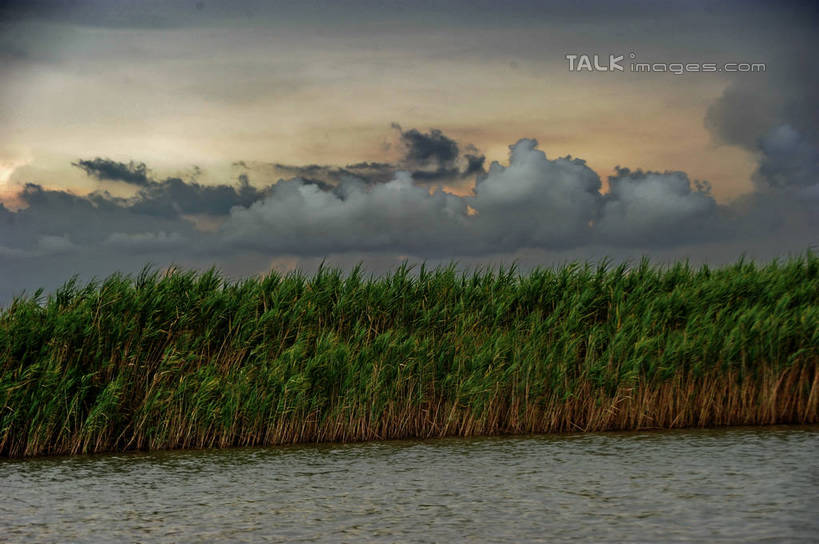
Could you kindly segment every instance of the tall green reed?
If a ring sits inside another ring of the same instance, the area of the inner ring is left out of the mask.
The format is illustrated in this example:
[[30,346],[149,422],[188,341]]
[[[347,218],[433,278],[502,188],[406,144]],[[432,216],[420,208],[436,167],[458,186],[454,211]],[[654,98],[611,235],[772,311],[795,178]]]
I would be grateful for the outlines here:
[[18,297],[0,313],[0,454],[13,456],[119,450],[498,433],[817,421],[819,330],[819,257],[810,252],[800,257],[761,265],[743,260],[725,268],[693,267],[684,262],[660,268],[643,261],[632,266],[578,263],[521,274],[514,268],[458,273],[454,266],[433,269],[404,265],[385,277],[366,276],[360,267],[347,274],[324,267],[311,277],[296,272],[230,282],[215,271],[145,271],[134,277],[118,275],[84,285],[73,279],[52,294]]

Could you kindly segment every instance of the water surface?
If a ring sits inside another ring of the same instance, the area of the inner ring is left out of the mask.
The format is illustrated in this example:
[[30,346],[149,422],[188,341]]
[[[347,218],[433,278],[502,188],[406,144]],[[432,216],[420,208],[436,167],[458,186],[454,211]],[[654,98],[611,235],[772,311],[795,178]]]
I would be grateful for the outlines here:
[[0,460],[0,540],[14,542],[274,542],[631,541],[815,541],[819,536],[819,426],[513,437],[173,452],[14,460]]

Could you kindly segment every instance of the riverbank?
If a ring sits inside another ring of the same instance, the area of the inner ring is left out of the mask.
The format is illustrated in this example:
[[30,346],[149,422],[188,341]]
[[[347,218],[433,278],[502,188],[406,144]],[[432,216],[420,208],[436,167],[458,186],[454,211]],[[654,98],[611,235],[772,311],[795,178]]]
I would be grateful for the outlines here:
[[661,268],[642,263],[629,268],[576,264],[519,275],[514,269],[463,275],[451,268],[431,270],[403,267],[386,277],[368,278],[358,270],[348,275],[325,269],[310,277],[294,274],[228,282],[214,272],[144,273],[134,278],[116,276],[85,286],[70,282],[50,296],[19,298],[0,313],[0,455],[11,456],[311,442],[585,430],[590,431],[705,426],[819,422],[819,256],[809,252],[802,257],[761,266],[745,262],[718,269],[683,265]]

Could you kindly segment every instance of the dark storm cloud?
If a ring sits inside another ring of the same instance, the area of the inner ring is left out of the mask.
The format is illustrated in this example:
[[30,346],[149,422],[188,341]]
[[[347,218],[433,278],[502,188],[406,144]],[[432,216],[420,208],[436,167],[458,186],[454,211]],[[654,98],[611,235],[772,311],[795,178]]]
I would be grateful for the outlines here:
[[[18,197],[24,204],[23,208],[13,212],[6,210],[0,214],[7,226],[0,234],[0,246],[37,255],[54,246],[55,240],[62,240],[65,247],[88,248],[105,242],[110,235],[120,233],[127,235],[150,232],[176,232],[180,235],[190,235],[193,231],[190,224],[177,218],[148,218],[133,209],[126,200],[98,192],[83,197],[66,191],[46,189],[39,185],[29,183],[25,185]],[[48,247],[43,247],[44,239]]]
[[819,186],[819,140],[812,138],[806,133],[801,133],[788,124],[778,126],[768,131],[760,140],[757,147],[760,152],[759,166],[753,177],[757,183],[767,183],[770,187],[780,188],[791,186]]
[[405,152],[399,164],[401,169],[412,172],[413,178],[422,182],[431,183],[468,178],[483,173],[484,156],[478,154],[472,146],[467,146],[471,152],[463,155],[457,142],[444,134],[441,130],[433,128],[426,133],[413,128],[404,131],[399,123],[393,123],[392,127],[399,131],[401,143]]
[[251,185],[247,176],[240,176],[238,185],[206,185],[191,181],[186,181],[176,177],[171,177],[159,182],[153,182],[139,190],[130,207],[134,211],[148,215],[170,217],[185,214],[227,215],[233,206],[247,206],[263,197],[265,192]]
[[[103,158],[97,158],[90,160],[80,160],[72,164],[82,169],[90,176],[101,180],[118,181],[130,184],[139,188],[136,195],[130,199],[116,199],[117,204],[125,206],[130,210],[145,215],[172,218],[180,215],[189,214],[227,215],[233,206],[247,206],[260,199],[266,194],[264,189],[258,189],[251,185],[247,174],[240,174],[236,185],[221,184],[217,185],[207,185],[196,182],[195,178],[200,172],[199,167],[194,167],[193,180],[186,181],[178,177],[171,177],[158,181],[151,178],[147,167],[144,163],[131,161],[127,164]],[[99,205],[110,204],[115,201],[110,197],[100,196],[102,193],[93,193],[87,198]]]
[[712,133],[718,143],[741,147],[753,153],[758,161],[758,168],[752,177],[759,189],[782,188],[788,186],[808,186],[819,183],[819,84],[819,70],[815,61],[804,51],[812,51],[819,47],[819,36],[813,28],[806,34],[799,28],[793,28],[793,41],[791,46],[771,57],[766,74],[742,74],[737,76],[718,100],[708,107],[705,119],[706,126]]
[[315,164],[309,165],[291,165],[279,163],[251,165],[251,169],[260,168],[271,171],[275,175],[286,179],[291,178],[298,178],[317,185],[323,190],[331,190],[345,178],[354,177],[371,184],[384,183],[390,180],[398,169],[397,165],[375,162],[361,162],[344,166],[322,165]]
[[408,172],[399,172],[387,183],[372,185],[355,178],[348,178],[328,192],[296,178],[276,184],[268,196],[248,207],[234,207],[219,233],[229,245],[257,251],[317,256],[331,252],[368,251],[395,252],[437,257],[510,252],[523,248],[565,249],[597,242],[640,247],[671,246],[697,239],[707,227],[718,222],[718,206],[705,188],[692,183],[681,171],[664,173],[621,170],[610,179],[611,193],[603,196],[599,176],[580,159],[569,157],[549,159],[533,139],[523,139],[511,147],[508,167],[496,162],[477,180],[473,196],[462,197],[421,187]]
[[[475,179],[471,196],[457,196],[438,189],[431,192],[415,172],[397,171],[385,182],[374,183],[360,172],[395,168],[385,163],[361,163],[338,167],[311,165],[303,167],[274,166],[296,176],[259,189],[251,184],[247,173],[241,173],[236,184],[207,185],[173,176],[160,181],[150,180],[142,163],[118,163],[105,159],[80,162],[90,174],[138,178],[136,195],[126,199],[98,191],[84,197],[28,183],[18,196],[25,206],[17,211],[0,208],[0,220],[13,228],[4,230],[0,243],[5,255],[39,255],[98,247],[107,251],[162,252],[174,247],[219,256],[249,250],[261,253],[319,256],[333,252],[388,252],[436,257],[506,253],[524,249],[562,250],[593,245],[638,248],[667,248],[709,240],[731,239],[758,231],[754,225],[778,229],[774,221],[789,200],[801,200],[800,211],[808,225],[815,217],[808,202],[818,202],[811,183],[799,181],[814,169],[816,156],[812,149],[793,141],[797,134],[786,130],[764,144],[767,157],[792,164],[790,176],[773,198],[752,198],[735,205],[717,205],[706,182],[691,181],[683,171],[656,172],[619,168],[608,180],[609,190],[603,193],[600,177],[581,159],[569,156],[549,159],[534,139],[522,139],[510,147],[508,166],[494,161],[485,172],[481,156],[469,154]],[[434,130],[413,140],[413,159],[451,162],[461,157],[456,143]],[[217,220],[215,229],[200,230],[187,218],[205,215]],[[774,167],[782,173],[785,167],[778,163]],[[433,151],[420,153],[423,146]]]
[[436,165],[444,165],[453,163],[458,156],[459,152],[457,143],[443,134],[439,129],[432,129],[427,133],[420,132],[416,129],[402,130],[399,124],[393,124],[393,127],[400,131],[401,139],[406,148],[405,160],[410,163],[415,163],[421,165],[431,164]]
[[662,247],[692,241],[700,241],[720,237],[717,231],[721,220],[718,214],[718,205],[711,195],[707,184],[690,181],[686,173],[677,171],[656,172],[626,169],[618,167],[615,175],[608,178],[609,192],[604,195],[596,230],[602,240],[620,245],[636,245]]
[[771,57],[765,74],[738,74],[721,96],[707,110],[705,123],[718,143],[740,147],[752,153],[758,165],[751,177],[756,190],[725,206],[721,230],[738,240],[748,240],[749,247],[761,246],[763,240],[772,239],[783,246],[819,249],[819,112],[819,70],[815,61],[806,51],[814,51],[819,45],[819,35],[815,31],[817,19],[817,4],[813,3],[813,11],[799,12],[800,20],[789,27],[789,40]]
[[559,248],[572,247],[588,243],[593,234],[592,222],[599,213],[601,183],[598,175],[586,165],[585,161],[568,156],[549,160],[534,139],[522,139],[510,147],[509,166],[504,166],[494,161],[485,175],[479,177],[474,191],[476,196],[464,198],[477,213],[471,217],[482,236],[489,241],[483,251],[493,251],[498,247],[536,247]]
[[[610,180],[611,193],[602,196],[599,176],[580,159],[569,157],[548,159],[535,140],[523,139],[511,147],[508,166],[495,162],[476,179],[473,196],[458,196],[438,190],[431,192],[405,171],[396,172],[388,182],[374,184],[355,176],[344,176],[332,187],[320,181],[296,177],[259,189],[251,185],[247,175],[240,175],[238,184],[207,185],[175,177],[159,181],[148,180],[132,198],[121,198],[99,191],[83,196],[28,183],[18,196],[25,206],[17,211],[0,209],[0,220],[13,226],[4,231],[0,246],[37,255],[47,251],[94,248],[161,251],[193,240],[202,251],[218,254],[244,249],[315,256],[334,251],[393,251],[423,255],[474,255],[525,248],[571,248],[602,239],[613,243],[637,245],[672,245],[686,240],[687,228],[716,212],[711,196],[693,187],[684,173],[621,172]],[[218,218],[222,225],[214,232],[199,232],[186,217],[199,215]],[[321,173],[322,167],[307,167],[304,172]],[[112,161],[100,160],[91,164],[109,166]],[[359,168],[373,168],[369,162]]]
[[282,179],[298,178],[306,182],[315,184],[323,190],[329,191],[347,178],[356,178],[370,185],[385,183],[392,179],[397,171],[402,168],[397,164],[374,162],[360,162],[344,166],[322,165],[317,164],[305,165],[291,165],[279,163],[265,164],[255,164],[247,165],[248,169],[255,170],[268,171]]
[[128,164],[98,157],[97,158],[85,160],[79,160],[71,164],[86,172],[86,174],[100,180],[119,181],[138,186],[145,186],[151,183],[148,170],[145,163],[136,163],[132,161]]
[[478,174],[485,172],[484,171],[485,156],[481,155],[465,154],[464,157],[466,161],[466,168],[463,173],[463,176],[466,177]]
[[392,179],[397,169],[400,169],[400,166],[384,162],[368,162],[364,162],[352,163],[345,166],[344,171],[348,172],[351,176],[359,178],[371,184],[384,183]]
[[[467,147],[473,152],[460,157],[458,144],[435,128],[426,133],[411,129],[400,134],[408,143],[405,155],[397,163],[375,162],[361,162],[340,166],[314,164],[297,166],[278,163],[252,164],[236,161],[233,166],[243,171],[239,175],[237,184],[206,185],[196,182],[196,171],[191,181],[172,176],[159,181],[152,178],[150,169],[142,162],[132,161],[125,163],[105,158],[81,159],[72,164],[95,179],[128,183],[139,189],[134,197],[118,203],[133,212],[148,216],[171,218],[183,215],[197,215],[226,216],[234,206],[247,207],[269,195],[272,187],[257,188],[251,184],[248,172],[259,170],[268,171],[283,179],[297,179],[300,184],[314,187],[320,191],[333,192],[338,198],[344,198],[350,187],[361,182],[365,186],[384,184],[394,179],[398,171],[409,171],[413,181],[421,184],[473,178],[483,173],[484,158],[472,146]],[[456,164],[462,162],[462,170]],[[100,198],[98,194],[89,198]],[[104,204],[112,204],[110,199]]]
[[246,169],[266,169],[283,178],[298,178],[308,182],[316,183],[322,190],[330,190],[346,178],[356,178],[370,185],[386,183],[392,180],[399,171],[408,171],[414,181],[421,184],[436,185],[466,181],[473,181],[484,172],[485,157],[471,145],[465,146],[467,153],[462,153],[458,143],[438,129],[430,129],[427,133],[414,128],[405,131],[396,122],[391,126],[398,131],[403,154],[395,163],[383,162],[364,162],[352,163],[342,166],[316,164],[302,165],[290,165],[281,163],[263,164],[248,164],[240,160],[234,166]]

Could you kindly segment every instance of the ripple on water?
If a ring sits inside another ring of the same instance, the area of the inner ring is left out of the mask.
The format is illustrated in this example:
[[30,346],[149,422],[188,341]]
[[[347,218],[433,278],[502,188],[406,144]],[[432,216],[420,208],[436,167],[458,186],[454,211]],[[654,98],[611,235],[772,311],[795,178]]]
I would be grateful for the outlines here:
[[10,542],[91,541],[199,542],[204,541],[305,541],[548,541],[585,540],[636,541],[715,540],[743,542],[765,540],[811,541],[819,532],[819,426],[808,426],[437,440],[425,442],[404,441],[343,445],[145,453],[0,461],[0,533]]

